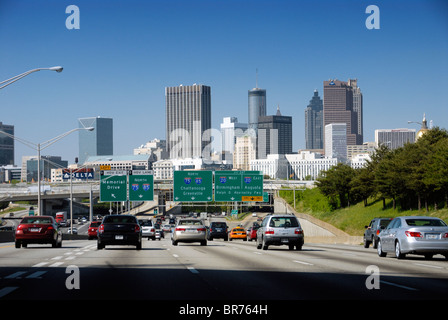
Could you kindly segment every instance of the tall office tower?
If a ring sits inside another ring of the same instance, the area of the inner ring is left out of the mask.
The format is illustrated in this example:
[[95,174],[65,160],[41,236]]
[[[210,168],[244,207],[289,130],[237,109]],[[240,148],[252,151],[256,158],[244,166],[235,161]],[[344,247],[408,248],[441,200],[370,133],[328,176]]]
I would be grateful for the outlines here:
[[258,88],[254,88],[248,91],[248,128],[253,129],[255,134],[256,134],[258,126],[258,121],[260,116],[266,116],[266,90]]
[[82,118],[78,119],[80,128],[94,127],[93,131],[83,130],[79,130],[79,163],[83,164],[88,157],[93,156],[109,156],[113,155],[113,118],[91,117],[89,118]]
[[[3,165],[13,165],[15,160],[14,155],[14,139],[4,134],[0,133],[0,166]],[[14,135],[14,126],[12,125],[7,125],[0,122],[0,131],[6,132],[7,133],[11,135]]]
[[375,130],[375,143],[377,147],[383,145],[391,149],[396,149],[402,147],[407,143],[413,143],[416,138],[416,129],[409,129],[403,128],[401,129],[379,129]]
[[233,160],[234,147],[236,142],[236,138],[246,134],[248,126],[246,123],[239,123],[237,117],[225,117],[220,125],[221,133],[222,151],[221,149],[222,156],[222,160],[226,160],[231,163]]
[[[203,149],[210,144],[211,139],[205,136],[204,132],[211,128],[211,88],[208,86],[195,84],[191,86],[165,87],[166,109],[166,135],[167,151],[171,158],[181,158],[202,157]],[[211,155],[204,155],[208,157]]]
[[268,154],[287,154],[292,153],[292,116],[283,116],[278,106],[276,115],[264,116],[260,116],[258,120],[258,134],[257,138],[258,142],[258,159],[265,159]]
[[319,97],[317,89],[316,91],[315,89],[314,94],[309,104],[305,110],[305,129],[306,149],[323,149],[323,100]]
[[250,165],[251,161],[256,159],[256,138],[248,135],[243,135],[245,136],[237,137],[233,157],[233,170],[250,170]]
[[[353,107],[353,91],[351,86],[349,86],[347,82],[336,80],[324,81],[323,119],[323,125],[325,126],[332,123],[345,123],[347,131],[347,145],[358,145],[362,144],[361,136],[358,133],[358,125],[357,127],[358,116]],[[325,137],[323,141],[327,141]]]
[[337,158],[337,161],[345,163],[347,159],[347,136],[346,132],[347,132],[345,123],[332,123],[325,126],[325,157],[330,158]]
[[361,90],[357,85],[357,79],[349,79],[348,81],[348,85],[352,88],[353,96],[353,111],[357,113],[357,133],[361,142],[357,144],[362,144],[363,140],[363,96]]

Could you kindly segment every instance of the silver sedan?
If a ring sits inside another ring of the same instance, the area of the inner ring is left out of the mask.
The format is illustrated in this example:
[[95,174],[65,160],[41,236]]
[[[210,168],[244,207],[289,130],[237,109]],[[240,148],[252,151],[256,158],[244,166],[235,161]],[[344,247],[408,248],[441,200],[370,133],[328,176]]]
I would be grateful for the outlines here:
[[434,217],[420,216],[405,216],[395,218],[387,227],[380,232],[377,250],[380,257],[385,257],[388,252],[394,252],[398,259],[404,258],[406,254],[413,254],[424,255],[426,259],[431,259],[436,254],[442,254],[448,260],[448,226],[443,220]]
[[207,243],[206,237],[207,231],[206,233],[206,228],[202,220],[193,218],[185,218],[183,219],[179,219],[177,224],[171,236],[172,244],[176,245],[180,242],[200,242],[201,245],[206,245]]

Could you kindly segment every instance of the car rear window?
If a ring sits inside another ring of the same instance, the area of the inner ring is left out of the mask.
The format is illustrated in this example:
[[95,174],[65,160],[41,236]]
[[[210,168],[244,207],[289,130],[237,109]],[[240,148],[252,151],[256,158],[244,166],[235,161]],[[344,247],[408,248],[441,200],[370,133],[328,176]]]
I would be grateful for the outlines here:
[[214,228],[226,228],[226,223],[213,223],[212,226]]
[[202,222],[198,220],[180,220],[179,223],[179,225],[202,225]]
[[103,223],[136,223],[136,219],[135,217],[125,216],[115,215],[117,216],[109,216],[105,217]]
[[433,226],[442,227],[447,226],[445,222],[441,220],[437,219],[429,219],[419,218],[417,219],[406,219],[406,223],[410,226]]
[[95,221],[97,222],[91,222],[90,227],[97,227],[102,224],[101,223],[100,221],[99,221]]
[[272,227],[299,227],[297,219],[294,217],[272,217],[269,226]]
[[35,216],[31,217],[27,217],[23,218],[21,223],[24,224],[33,224],[31,223],[38,224],[51,224],[52,222],[52,220],[50,218]]

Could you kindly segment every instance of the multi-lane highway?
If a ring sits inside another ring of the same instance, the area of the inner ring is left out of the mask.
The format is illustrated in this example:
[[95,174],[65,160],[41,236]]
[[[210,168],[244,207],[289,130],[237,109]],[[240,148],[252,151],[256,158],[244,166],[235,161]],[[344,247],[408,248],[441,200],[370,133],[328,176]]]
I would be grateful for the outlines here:
[[203,247],[196,243],[173,246],[168,235],[160,241],[144,240],[142,251],[130,246],[113,246],[97,251],[96,240],[65,240],[61,248],[52,248],[48,245],[31,245],[26,248],[16,249],[13,243],[0,243],[0,300],[19,299],[55,300],[60,299],[116,299],[196,301],[212,300],[225,301],[245,301],[254,304],[258,301],[325,299],[448,299],[448,262],[440,255],[431,260],[426,260],[419,256],[409,255],[405,260],[398,260],[393,257],[380,258],[373,248],[366,249],[359,245],[330,245],[305,243],[302,251],[290,251],[285,247],[271,247],[266,251],[257,249],[255,242],[213,240]]

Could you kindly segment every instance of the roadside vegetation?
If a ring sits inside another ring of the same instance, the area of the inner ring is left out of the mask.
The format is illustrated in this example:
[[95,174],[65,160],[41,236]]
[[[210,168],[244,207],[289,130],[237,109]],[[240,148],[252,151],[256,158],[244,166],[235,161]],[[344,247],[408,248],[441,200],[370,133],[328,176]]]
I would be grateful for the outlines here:
[[[380,146],[365,167],[358,169],[354,169],[345,164],[339,164],[326,171],[317,179],[315,188],[295,192],[296,196],[295,203],[296,211],[306,213],[327,222],[352,235],[362,235],[365,227],[373,217],[394,217],[402,215],[427,215],[439,217],[448,223],[448,131],[436,127],[428,131],[414,143],[410,143],[401,148],[391,150],[385,146]],[[279,193],[290,205],[294,206],[293,191],[284,190]]]

